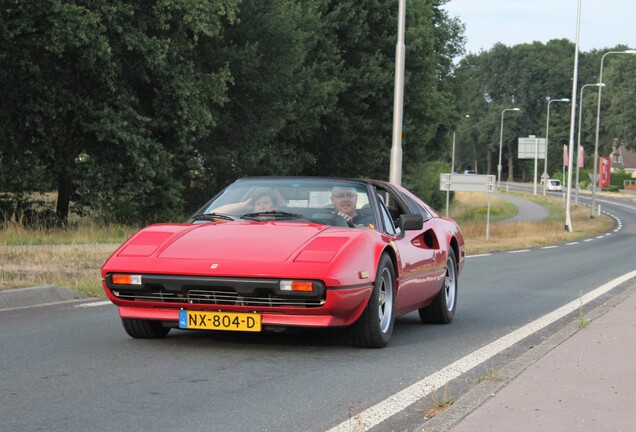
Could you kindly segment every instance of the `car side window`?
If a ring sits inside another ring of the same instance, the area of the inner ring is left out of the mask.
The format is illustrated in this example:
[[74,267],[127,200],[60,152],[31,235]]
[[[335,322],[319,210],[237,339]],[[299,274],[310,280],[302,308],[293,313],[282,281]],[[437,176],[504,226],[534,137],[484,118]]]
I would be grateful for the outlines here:
[[404,195],[405,200],[408,201],[409,205],[414,209],[416,213],[422,214],[424,222],[425,221],[431,218],[429,214],[422,206],[409,196],[408,195]]
[[384,227],[384,231],[388,234],[392,235],[396,235],[399,229],[397,229],[387,208],[381,195],[378,195],[379,200],[381,217]]
[[405,214],[412,214],[413,212],[404,205],[402,201],[397,198],[391,190],[380,190],[379,195],[381,196],[389,214],[394,226],[397,227],[399,226],[400,215]]

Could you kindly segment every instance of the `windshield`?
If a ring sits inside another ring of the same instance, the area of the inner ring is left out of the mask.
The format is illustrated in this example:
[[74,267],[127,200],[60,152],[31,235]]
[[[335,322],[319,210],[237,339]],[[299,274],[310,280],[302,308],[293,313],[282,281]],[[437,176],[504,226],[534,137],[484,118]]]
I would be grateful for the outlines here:
[[376,223],[374,213],[370,205],[367,189],[364,184],[351,181],[332,179],[259,179],[241,179],[226,188],[214,199],[199,211],[199,215],[206,214],[228,215],[251,220],[279,220],[322,223],[332,225],[356,227],[365,226],[375,227]]

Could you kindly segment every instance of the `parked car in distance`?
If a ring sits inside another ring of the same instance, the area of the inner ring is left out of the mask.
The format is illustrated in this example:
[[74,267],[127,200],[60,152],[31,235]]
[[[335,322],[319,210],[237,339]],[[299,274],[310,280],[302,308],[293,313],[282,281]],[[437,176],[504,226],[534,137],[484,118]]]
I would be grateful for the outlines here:
[[546,186],[546,190],[551,191],[562,191],[562,185],[560,180],[556,179],[548,179],[547,182]]
[[470,170],[466,170],[465,169],[464,174],[476,174],[476,171],[474,170],[472,170],[468,169]]
[[146,227],[126,241],[102,266],[103,287],[108,298],[117,306],[125,330],[132,338],[163,338],[171,329],[254,332],[289,327],[348,327],[354,346],[381,348],[389,342],[397,316],[418,310],[422,323],[451,323],[456,310],[459,278],[465,259],[465,245],[459,226],[451,219],[443,217],[405,188],[383,181],[309,177],[251,177],[237,180],[219,193],[185,223],[157,224]]

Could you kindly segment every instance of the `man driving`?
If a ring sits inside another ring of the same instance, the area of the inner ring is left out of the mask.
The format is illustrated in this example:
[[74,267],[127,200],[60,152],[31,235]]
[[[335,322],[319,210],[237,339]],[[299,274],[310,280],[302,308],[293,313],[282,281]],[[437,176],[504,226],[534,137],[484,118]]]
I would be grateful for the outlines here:
[[331,201],[334,207],[335,213],[340,216],[348,222],[358,226],[368,226],[369,224],[373,224],[372,216],[358,213],[357,208],[357,203],[358,195],[354,187],[336,186],[331,190]]

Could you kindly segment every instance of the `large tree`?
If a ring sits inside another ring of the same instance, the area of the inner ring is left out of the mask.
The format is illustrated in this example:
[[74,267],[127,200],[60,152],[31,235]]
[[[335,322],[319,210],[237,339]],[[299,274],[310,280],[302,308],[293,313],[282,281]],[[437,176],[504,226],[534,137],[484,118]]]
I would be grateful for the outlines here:
[[[83,183],[84,202],[94,206],[108,206],[113,217],[133,220],[160,218],[166,214],[162,209],[174,210],[180,200],[180,174],[186,165],[192,143],[215,125],[212,108],[223,102],[228,75],[224,68],[212,70],[201,67],[194,53],[201,40],[216,37],[222,28],[222,21],[232,18],[236,0],[136,2],[96,0],[81,2],[43,0],[36,9],[28,2],[3,2],[0,29],[0,77],[4,96],[0,102],[1,135],[5,140],[1,151],[3,167],[10,161],[20,160],[23,171],[31,158],[35,161],[34,167],[45,171],[57,189],[57,219],[61,224],[67,220],[72,195]],[[46,187],[46,183],[33,183],[31,191]]]
[[[214,190],[239,176],[259,174],[312,174],[383,177],[388,175],[393,107],[393,87],[398,6],[393,0],[168,0],[150,1],[100,0],[88,1],[42,0],[35,9],[27,3],[4,0],[0,3],[0,79],[4,96],[0,101],[0,189],[17,195],[53,187],[57,190],[56,220],[65,224],[71,206],[112,220],[139,221],[164,220],[191,209]],[[411,0],[407,9],[404,145],[405,165],[439,157],[446,149],[445,133],[458,117],[453,104],[456,87],[453,58],[461,51],[461,25],[440,9],[445,0]]]
[[[232,77],[226,104],[213,134],[198,147],[205,161],[204,180],[198,184],[209,192],[241,175],[258,174],[299,174],[386,177],[388,173],[393,109],[393,88],[398,5],[385,0],[345,1],[323,0],[304,1],[292,0],[262,1],[250,0],[242,2],[237,22],[227,27],[222,45],[210,47],[217,64],[228,64]],[[461,50],[461,25],[447,16],[440,7],[444,1],[429,2],[423,1],[408,2],[404,126],[406,164],[440,156],[445,145],[440,132],[453,119],[454,65],[452,60]]]
[[[600,139],[601,155],[609,155],[614,142],[624,144],[628,149],[636,150],[636,77],[633,72],[636,67],[636,58],[632,56],[616,56],[608,62],[607,69],[604,73],[603,80],[608,86],[602,89],[601,123],[604,127]],[[610,56],[605,59],[609,60]]]
[[[532,174],[533,162],[517,159],[517,137],[532,135],[546,137],[548,102],[552,99],[571,98],[574,51],[574,44],[563,39],[543,43],[521,44],[510,47],[497,43],[492,49],[468,56],[460,62],[459,74],[464,85],[462,104],[471,118],[467,123],[472,127],[460,150],[460,163],[470,165],[476,160],[482,172],[496,175],[501,129],[501,113],[506,108],[518,107],[522,110],[514,115],[510,112],[505,112],[502,151],[503,179]],[[560,172],[563,164],[563,144],[569,143],[570,121],[570,104],[552,103],[550,107],[548,173]],[[583,53],[579,60],[579,83],[594,82],[593,67],[596,57]],[[539,175],[543,170],[542,162],[539,167]]]
[[[335,106],[325,115],[322,125],[323,131],[311,142],[316,161],[311,173],[353,176],[370,176],[384,178],[388,176],[392,131],[395,59],[397,35],[397,3],[375,0],[354,1],[329,1],[323,14],[330,20],[324,36],[339,48],[341,63],[338,76],[345,86],[339,93]],[[403,145],[405,166],[420,160],[431,160],[439,156],[446,143],[442,141],[439,131],[452,122],[455,115],[453,100],[453,58],[462,51],[461,24],[446,15],[440,7],[446,1],[429,1],[420,0],[408,2],[406,18]]]
[[219,122],[210,135],[198,143],[198,150],[203,157],[202,188],[208,193],[240,176],[276,174],[281,175],[302,173],[314,160],[312,147],[307,145],[307,141],[320,132],[322,116],[336,103],[338,93],[344,85],[337,73],[340,61],[337,49],[328,38],[324,40],[326,21],[320,14],[320,2],[301,2],[294,0],[247,0],[242,3],[237,22],[226,27],[223,40],[205,47],[201,55],[207,61],[220,67],[227,64],[231,79],[227,95],[228,100],[219,116]]

